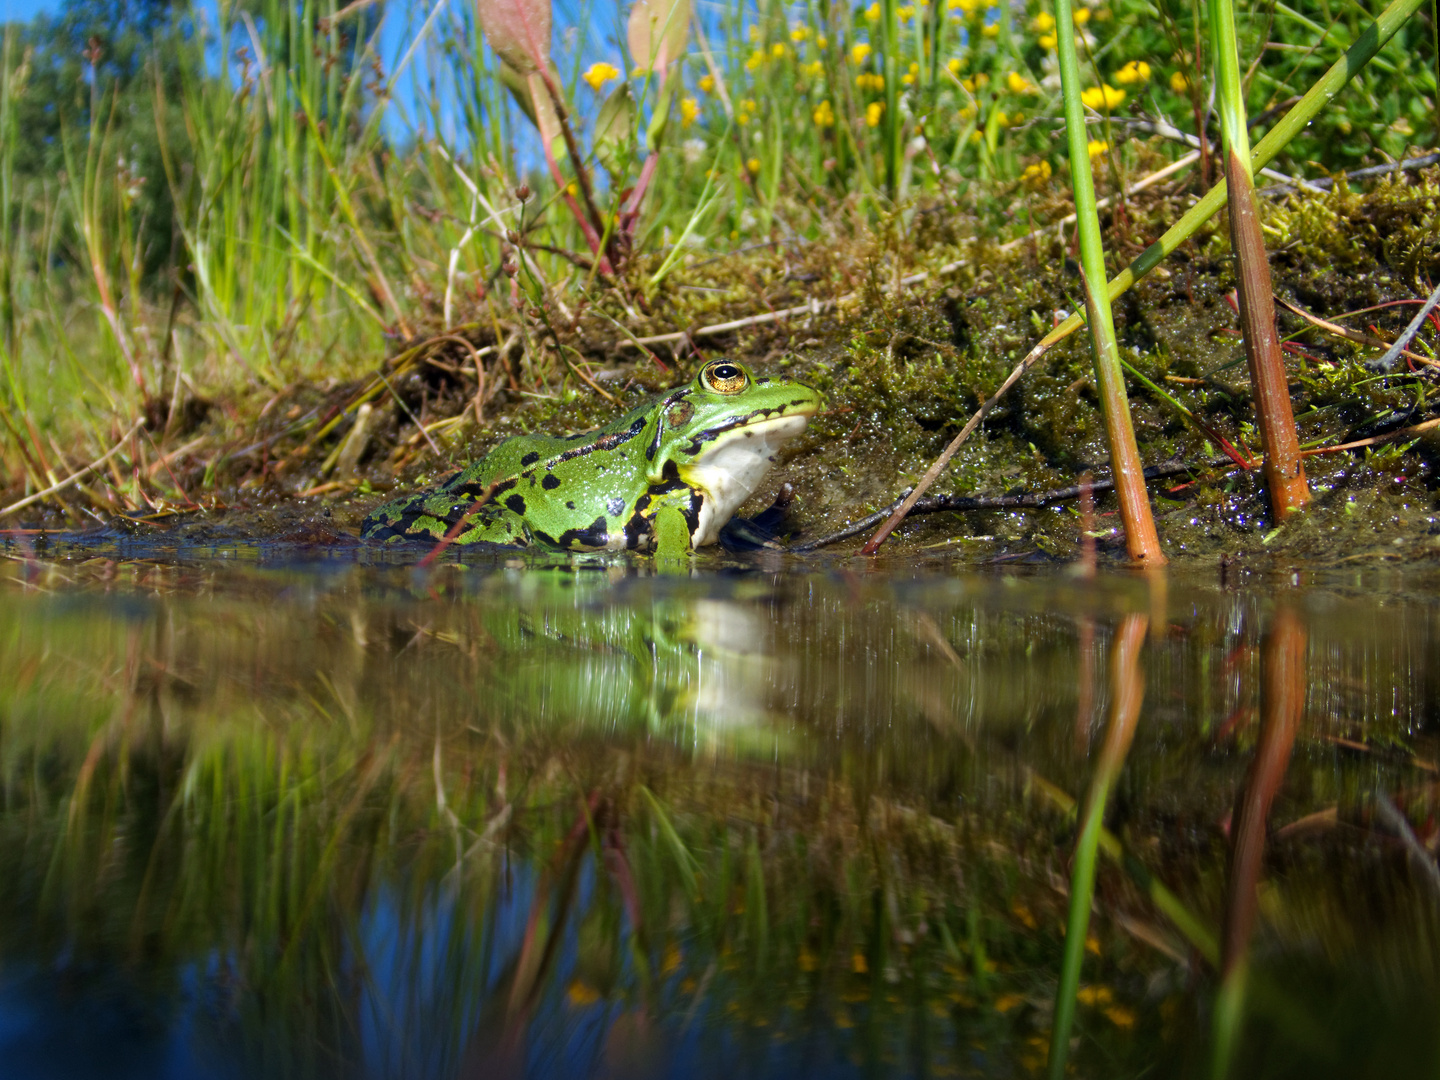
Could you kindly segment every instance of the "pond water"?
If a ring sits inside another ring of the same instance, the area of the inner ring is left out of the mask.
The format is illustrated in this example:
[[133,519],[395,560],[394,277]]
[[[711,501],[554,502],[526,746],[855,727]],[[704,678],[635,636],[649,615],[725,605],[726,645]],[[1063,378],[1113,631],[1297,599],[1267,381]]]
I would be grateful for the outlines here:
[[0,569],[0,1069],[4,1077],[1030,1076],[1046,1074],[1076,864],[1076,804],[1114,766],[1071,1029],[1068,1076],[1434,1076],[1440,1067],[1440,875],[1435,862],[1440,747],[1440,570],[1252,563],[1082,578],[1064,569],[732,559],[694,577],[651,577],[635,559],[366,566],[363,548],[304,558],[294,551],[217,543],[173,552],[8,549]]

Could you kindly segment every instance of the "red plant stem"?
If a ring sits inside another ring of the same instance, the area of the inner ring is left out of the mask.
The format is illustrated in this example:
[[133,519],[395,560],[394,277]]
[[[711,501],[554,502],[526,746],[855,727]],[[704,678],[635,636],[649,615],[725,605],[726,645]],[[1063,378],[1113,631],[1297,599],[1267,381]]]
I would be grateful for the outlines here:
[[1225,164],[1232,242],[1238,261],[1238,309],[1264,450],[1264,472],[1275,519],[1280,521],[1306,506],[1310,501],[1275,319],[1271,277],[1253,192],[1253,181],[1241,158],[1227,150]]
[[[1082,272],[1082,283],[1085,288],[1088,326],[1110,331],[1095,339],[1097,389],[1100,395],[1112,467],[1112,478],[1124,528],[1127,553],[1134,564],[1149,566],[1163,566],[1167,561],[1161,546],[1148,499],[1143,468],[1135,438],[1123,378],[1116,378],[1119,366],[1113,332],[1106,320],[1102,321],[1089,283]],[[1108,353],[1109,364],[1101,357]]]

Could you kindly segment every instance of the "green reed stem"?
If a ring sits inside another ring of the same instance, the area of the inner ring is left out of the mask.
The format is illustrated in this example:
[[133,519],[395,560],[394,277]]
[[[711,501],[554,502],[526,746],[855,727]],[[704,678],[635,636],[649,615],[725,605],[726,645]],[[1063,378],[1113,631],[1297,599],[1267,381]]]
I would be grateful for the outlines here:
[[1144,485],[1143,468],[1135,438],[1115,336],[1110,299],[1106,291],[1091,285],[1108,280],[1090,160],[1074,31],[1071,0],[1056,0],[1057,55],[1059,62],[1081,260],[1097,382],[1107,434],[1113,474],[1130,557],[1133,561],[1157,566],[1165,562]]

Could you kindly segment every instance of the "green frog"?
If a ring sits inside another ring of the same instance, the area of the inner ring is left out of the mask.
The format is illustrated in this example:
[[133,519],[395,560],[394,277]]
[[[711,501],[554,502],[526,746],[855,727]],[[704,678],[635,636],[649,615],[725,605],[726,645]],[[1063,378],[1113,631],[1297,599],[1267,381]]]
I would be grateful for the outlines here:
[[452,533],[455,544],[489,543],[571,550],[650,551],[667,560],[715,542],[723,526],[763,480],[784,443],[802,432],[825,401],[821,392],[786,378],[755,378],[744,365],[724,359],[705,364],[692,382],[649,401],[600,429],[564,436],[526,435],[509,438],[439,487],[394,499],[373,510],[363,522],[362,537],[376,541],[441,540]]

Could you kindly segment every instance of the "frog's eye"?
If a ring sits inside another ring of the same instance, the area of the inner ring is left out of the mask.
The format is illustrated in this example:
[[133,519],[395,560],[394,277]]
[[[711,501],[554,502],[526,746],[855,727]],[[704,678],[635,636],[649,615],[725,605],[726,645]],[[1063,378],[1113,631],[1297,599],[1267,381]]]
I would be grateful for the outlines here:
[[735,364],[723,361],[719,361],[706,367],[702,372],[702,382],[709,390],[722,394],[734,394],[744,390],[750,381],[744,369]]

